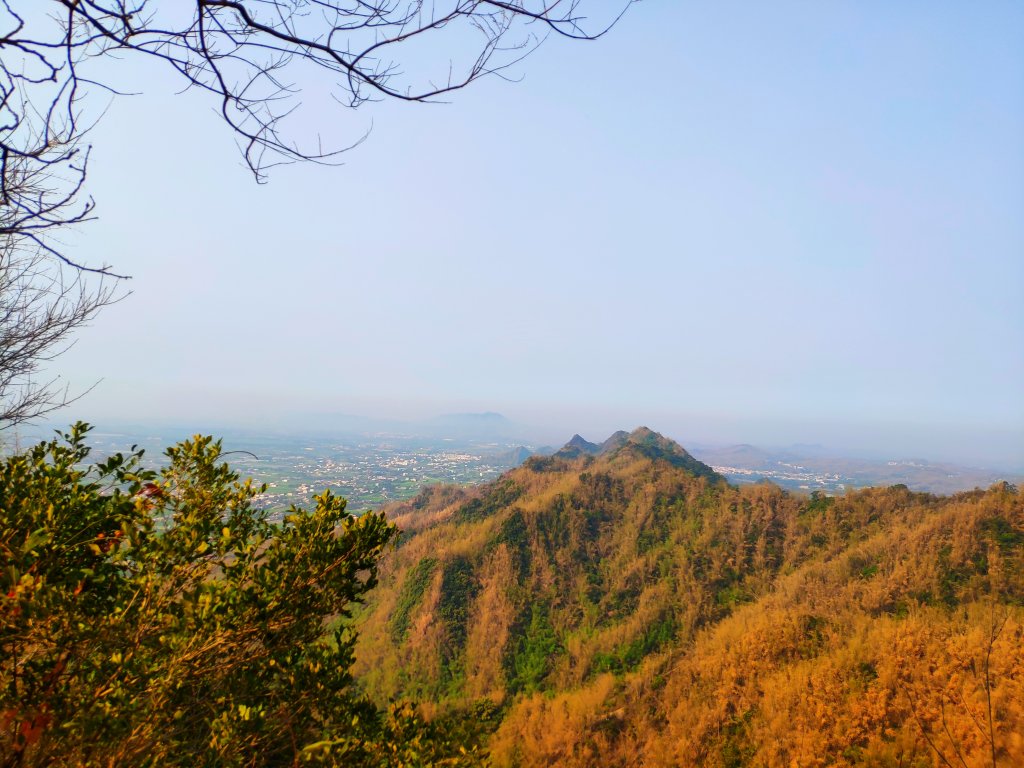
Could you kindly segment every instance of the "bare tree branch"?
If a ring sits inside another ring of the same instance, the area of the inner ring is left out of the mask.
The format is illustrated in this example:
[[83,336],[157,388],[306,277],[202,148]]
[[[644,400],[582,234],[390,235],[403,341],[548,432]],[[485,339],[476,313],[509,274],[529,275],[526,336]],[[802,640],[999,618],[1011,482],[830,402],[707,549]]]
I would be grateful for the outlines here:
[[68,392],[56,381],[37,384],[39,366],[66,346],[69,335],[114,299],[110,280],[124,278],[107,265],[85,264],[68,256],[59,234],[94,217],[95,201],[84,195],[89,154],[81,109],[89,87],[116,96],[118,87],[90,67],[110,57],[139,56],[158,61],[177,73],[184,87],[212,95],[222,118],[237,137],[245,160],[258,182],[274,165],[299,161],[329,163],[363,139],[324,148],[319,139],[306,143],[295,137],[300,92],[320,77],[333,82],[332,99],[349,108],[384,99],[417,102],[435,101],[485,76],[502,75],[550,35],[585,41],[605,34],[633,0],[623,0],[604,23],[584,17],[577,0],[151,0],[0,0],[0,427],[38,416],[68,401]]
[[[88,60],[124,50],[159,59],[177,71],[187,86],[206,91],[218,98],[221,116],[238,136],[248,165],[260,181],[269,165],[298,160],[329,161],[344,149],[301,145],[287,135],[284,124],[296,105],[299,83],[318,73],[335,79],[335,98],[351,108],[383,97],[409,101],[431,101],[489,74],[502,72],[532,50],[548,34],[579,40],[601,37],[622,13],[591,26],[581,13],[578,0],[441,0],[194,0],[189,4],[162,0],[2,0],[10,20],[0,45],[4,74],[11,83],[56,86],[55,109],[69,138],[75,136],[75,103]],[[57,15],[55,23],[30,28],[16,10],[27,3],[44,5]],[[13,62],[19,60],[32,66],[20,71]]]
[[113,286],[101,276],[95,277],[53,259],[47,251],[21,247],[13,238],[4,238],[0,247],[0,430],[34,419],[66,405],[86,393],[72,394],[69,386],[56,378],[39,382],[38,376],[43,365],[67,349],[72,333],[90,321],[100,309],[116,300]]

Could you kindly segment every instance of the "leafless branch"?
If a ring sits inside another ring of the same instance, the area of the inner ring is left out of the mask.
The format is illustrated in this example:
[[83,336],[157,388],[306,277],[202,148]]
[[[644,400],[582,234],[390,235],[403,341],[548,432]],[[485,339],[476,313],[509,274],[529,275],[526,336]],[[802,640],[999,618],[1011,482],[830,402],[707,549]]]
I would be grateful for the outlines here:
[[[333,78],[336,98],[349,107],[384,98],[412,101],[432,101],[489,74],[501,73],[531,51],[548,34],[579,40],[599,38],[617,21],[624,7],[604,21],[591,22],[581,14],[580,0],[442,0],[194,0],[190,4],[157,0],[3,0],[9,28],[0,41],[4,73],[13,92],[20,86],[48,86],[58,95],[53,110],[66,134],[74,138],[78,92],[89,60],[116,52],[133,52],[157,59],[175,69],[187,86],[208,92],[218,99],[220,114],[239,138],[247,164],[259,180],[269,165],[298,160],[329,161],[346,148],[303,146],[289,138],[284,126],[297,103],[300,83],[317,73]],[[50,25],[29,25],[15,10],[26,5],[46,6],[53,14]]]
[[[110,97],[121,93],[107,68],[98,72],[92,66],[108,58],[148,58],[176,72],[184,89],[196,89],[213,97],[224,120],[237,137],[245,160],[258,182],[274,165],[298,161],[331,163],[366,136],[329,146],[296,138],[301,92],[319,78],[332,82],[331,99],[350,109],[383,98],[411,102],[435,101],[487,75],[502,76],[548,36],[584,40],[603,36],[633,0],[619,0],[606,21],[588,20],[577,0],[190,0],[0,0],[0,315],[0,425],[39,415],[68,400],[57,381],[35,385],[40,364],[63,348],[71,331],[89,321],[98,309],[113,300],[111,280],[124,278],[109,266],[82,263],[68,255],[59,234],[93,218],[96,204],[85,193],[89,155],[82,109],[89,89]],[[100,282],[86,285],[87,276]]]
[[6,204],[0,207],[0,430],[36,418],[77,399],[68,386],[57,379],[37,381],[42,367],[69,346],[72,332],[89,322],[101,308],[115,300],[113,277],[99,269],[84,268],[62,257],[53,246],[49,235],[53,229],[86,220],[92,211],[92,201],[69,210],[84,179],[84,170],[61,189],[64,177],[54,178],[74,160],[73,150],[52,143],[48,154],[38,157],[10,154],[4,156],[0,191]]

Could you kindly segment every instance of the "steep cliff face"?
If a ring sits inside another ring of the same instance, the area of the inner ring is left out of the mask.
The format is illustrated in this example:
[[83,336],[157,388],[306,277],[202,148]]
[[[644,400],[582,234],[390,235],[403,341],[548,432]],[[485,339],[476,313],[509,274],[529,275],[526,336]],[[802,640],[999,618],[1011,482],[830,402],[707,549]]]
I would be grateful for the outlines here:
[[[825,751],[837,765],[912,757],[924,766],[943,750],[928,747],[928,721],[917,710],[935,701],[919,661],[900,660],[895,648],[927,648],[939,657],[953,647],[981,649],[983,605],[1006,620],[991,645],[998,653],[1000,699],[1011,702],[1022,681],[1019,656],[999,651],[1020,627],[1024,538],[1021,496],[1010,486],[943,499],[898,488],[861,490],[840,499],[793,496],[768,483],[735,489],[673,442],[645,428],[594,445],[577,436],[553,456],[532,458],[493,483],[470,492],[436,488],[390,511],[411,532],[384,565],[380,584],[360,618],[357,675],[370,694],[383,700],[396,695],[416,697],[432,708],[466,710],[481,729],[495,731],[489,742],[497,764],[548,765],[787,765]],[[996,689],[977,676],[963,683],[963,723],[970,723],[978,696]],[[1021,733],[1020,705],[994,710],[1000,733]],[[984,755],[985,739],[953,736],[949,744]],[[1010,756],[1024,748],[1007,742],[996,745]],[[825,738],[828,730],[843,726],[846,736]],[[797,694],[799,684],[814,692],[809,698]]]

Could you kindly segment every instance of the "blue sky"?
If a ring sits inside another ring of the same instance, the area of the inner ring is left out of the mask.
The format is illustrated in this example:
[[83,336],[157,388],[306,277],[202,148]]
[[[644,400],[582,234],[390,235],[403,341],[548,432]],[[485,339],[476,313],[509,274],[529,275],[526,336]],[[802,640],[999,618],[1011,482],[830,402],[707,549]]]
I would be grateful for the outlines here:
[[257,427],[317,411],[403,416],[490,409],[565,436],[647,424],[683,441],[819,442],[843,449],[1024,466],[1024,32],[1021,3],[637,3],[609,36],[591,45],[552,41],[517,68],[521,82],[483,81],[443,105],[377,104],[355,114],[308,94],[303,121],[340,143],[371,133],[337,168],[296,166],[274,170],[267,185],[255,186],[211,104],[199,94],[177,95],[174,78],[148,65],[117,63],[109,72],[146,95],[116,99],[94,131],[90,186],[101,216],[71,238],[75,255],[130,272],[132,295],[105,311],[53,368],[77,386],[103,381],[64,416],[104,420],[184,419],[202,429],[239,422]]

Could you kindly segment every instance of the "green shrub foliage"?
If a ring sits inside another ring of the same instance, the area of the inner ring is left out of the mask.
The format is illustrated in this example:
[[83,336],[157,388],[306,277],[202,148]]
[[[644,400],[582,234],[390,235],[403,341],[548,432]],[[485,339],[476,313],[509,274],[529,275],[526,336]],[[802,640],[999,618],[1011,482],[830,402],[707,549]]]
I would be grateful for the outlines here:
[[253,506],[260,489],[222,463],[220,443],[200,436],[167,450],[168,466],[158,474],[141,468],[141,450],[87,466],[86,425],[78,424],[60,438],[3,460],[0,471],[0,765],[288,765],[314,763],[354,766],[464,765],[479,762],[475,752],[450,743],[440,725],[425,723],[407,703],[379,711],[354,688],[350,673],[356,636],[347,620],[350,608],[375,586],[378,560],[397,532],[382,514],[348,515],[344,500],[324,491],[310,510],[293,507],[278,524]]

